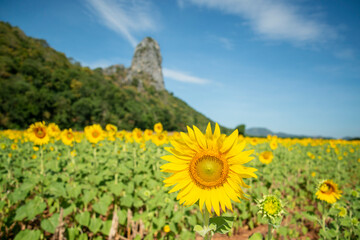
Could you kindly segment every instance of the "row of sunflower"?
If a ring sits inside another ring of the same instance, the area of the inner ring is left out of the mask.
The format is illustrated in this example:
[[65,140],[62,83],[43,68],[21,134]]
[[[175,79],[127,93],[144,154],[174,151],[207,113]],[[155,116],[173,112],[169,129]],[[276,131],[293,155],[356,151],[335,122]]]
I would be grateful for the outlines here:
[[[208,239],[216,232],[235,234],[246,226],[253,229],[268,223],[270,236],[295,239],[314,236],[330,239],[334,237],[356,239],[359,235],[360,202],[357,185],[360,169],[360,143],[353,141],[313,139],[284,139],[273,136],[262,138],[242,137],[236,131],[229,136],[220,133],[220,127],[216,124],[213,132],[210,123],[203,134],[197,127],[188,128],[186,133],[166,133],[161,123],[156,123],[153,130],[119,131],[116,126],[108,124],[104,129],[98,124],[85,127],[84,133],[66,129],[61,131],[57,125],[39,122],[31,125],[27,131],[6,130],[0,133],[1,148],[0,161],[1,176],[0,223],[0,238],[11,239],[48,239],[62,231],[68,239],[102,239],[108,236],[115,215],[119,224],[116,237],[155,239],[167,238],[190,239],[194,237],[194,230]],[[215,227],[225,221],[227,225],[226,229]]]

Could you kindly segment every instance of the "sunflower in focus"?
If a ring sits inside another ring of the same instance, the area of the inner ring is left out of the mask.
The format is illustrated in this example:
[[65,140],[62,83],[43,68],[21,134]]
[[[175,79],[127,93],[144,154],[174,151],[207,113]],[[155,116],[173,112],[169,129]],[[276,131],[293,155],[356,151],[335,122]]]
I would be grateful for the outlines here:
[[272,152],[270,151],[265,151],[261,153],[259,157],[260,162],[265,163],[263,164],[268,164],[272,162],[273,158],[274,157]]
[[75,140],[75,136],[72,130],[73,129],[66,129],[64,130],[63,130],[61,134],[61,138],[62,142],[66,145],[71,146]]
[[157,133],[161,133],[163,130],[163,125],[159,122],[160,123],[156,123],[154,126],[154,131]]
[[238,130],[236,130],[229,136],[220,133],[220,127],[216,123],[214,133],[212,133],[210,122],[204,135],[195,125],[192,129],[188,127],[188,133],[181,132],[181,139],[175,139],[171,141],[172,146],[164,149],[172,154],[161,157],[165,160],[169,162],[161,166],[162,171],[171,173],[172,175],[164,180],[165,187],[174,186],[168,193],[179,191],[177,198],[184,206],[189,206],[198,202],[201,212],[204,205],[210,214],[213,208],[216,214],[220,216],[220,208],[225,212],[227,208],[232,211],[231,201],[240,202],[239,198],[246,199],[242,187],[250,188],[243,181],[244,178],[257,177],[254,173],[257,169],[242,166],[254,158],[249,156],[253,151],[243,151],[245,145],[245,141],[238,143]]
[[342,191],[338,189],[338,187],[336,183],[335,183],[331,180],[324,180],[319,183],[316,195],[319,200],[325,201],[331,204],[336,202],[338,198],[339,199],[340,199]]
[[45,124],[45,122],[37,122],[35,123],[30,125],[29,129],[28,130],[28,134],[29,140],[33,142],[36,145],[44,145],[48,143],[50,139],[47,127]]
[[96,144],[100,141],[104,140],[105,136],[105,133],[102,128],[99,124],[94,124],[90,126],[86,126],[84,130],[85,130],[85,135],[89,142],[95,144]]

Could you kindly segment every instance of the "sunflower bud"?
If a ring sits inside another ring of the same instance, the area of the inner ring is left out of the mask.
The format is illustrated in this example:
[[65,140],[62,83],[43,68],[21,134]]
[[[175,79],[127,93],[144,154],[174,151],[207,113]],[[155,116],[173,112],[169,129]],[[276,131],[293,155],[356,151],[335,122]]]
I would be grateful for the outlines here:
[[262,200],[258,201],[259,213],[261,213],[263,217],[267,218],[269,222],[274,228],[278,228],[281,224],[282,218],[284,211],[284,207],[280,199],[275,195],[266,195]]

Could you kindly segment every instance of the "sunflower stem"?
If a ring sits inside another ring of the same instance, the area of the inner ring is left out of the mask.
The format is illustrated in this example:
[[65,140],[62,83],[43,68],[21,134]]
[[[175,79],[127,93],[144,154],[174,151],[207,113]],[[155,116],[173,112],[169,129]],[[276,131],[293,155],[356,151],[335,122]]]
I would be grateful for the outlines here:
[[[206,207],[204,207],[203,210],[204,226],[204,230],[205,228],[208,229],[209,227],[209,223],[210,215]],[[204,237],[204,240],[211,240],[211,231],[210,231],[209,232],[208,231]]]
[[272,232],[271,234],[272,230],[272,225],[270,224],[268,224],[268,230],[267,239],[270,240],[272,239]]
[[44,175],[44,168],[43,153],[43,147],[41,144],[40,148],[40,152],[41,166],[41,175]]
[[95,144],[93,151],[94,160],[94,164],[95,168],[97,168],[97,164],[96,153],[96,146]]

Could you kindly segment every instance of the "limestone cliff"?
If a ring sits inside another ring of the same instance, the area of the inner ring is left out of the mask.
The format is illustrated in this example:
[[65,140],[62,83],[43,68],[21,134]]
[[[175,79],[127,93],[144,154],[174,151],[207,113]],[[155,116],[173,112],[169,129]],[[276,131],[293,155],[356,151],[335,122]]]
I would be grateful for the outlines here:
[[162,69],[162,59],[159,46],[157,42],[153,39],[149,37],[145,37],[137,46],[133,57],[131,66],[129,70],[125,79],[125,83],[128,84],[137,85],[139,89],[142,89],[145,84],[152,86],[157,90],[165,90]]

